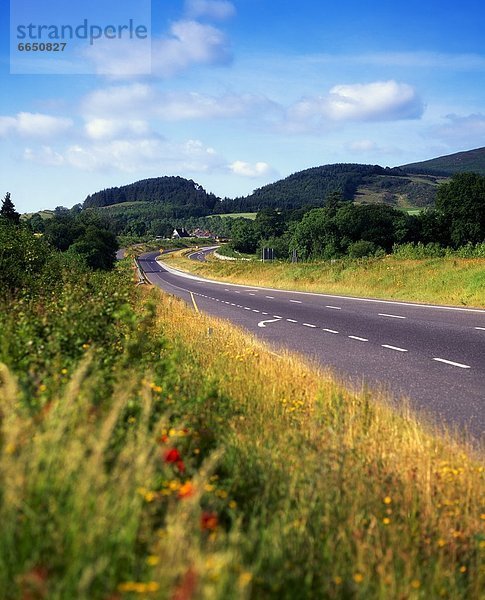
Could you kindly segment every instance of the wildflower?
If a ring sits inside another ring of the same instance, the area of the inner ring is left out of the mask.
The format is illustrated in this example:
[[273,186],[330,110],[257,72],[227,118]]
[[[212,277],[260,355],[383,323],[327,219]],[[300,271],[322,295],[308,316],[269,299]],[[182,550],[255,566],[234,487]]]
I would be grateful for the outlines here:
[[364,580],[364,576],[360,573],[358,572],[353,575],[353,579],[355,583],[360,583]]
[[421,582],[419,580],[415,579],[411,581],[411,587],[414,589],[419,589],[421,585]]
[[62,374],[65,375],[69,372],[68,371],[66,368],[63,368],[61,371]]
[[145,493],[144,498],[146,502],[150,503],[154,501],[156,497],[156,495],[154,492],[150,491],[149,491]]
[[178,496],[181,499],[187,498],[193,495],[195,491],[193,484],[189,481],[188,481],[180,487],[179,491]]
[[231,500],[228,505],[230,509],[234,509],[233,510],[237,508],[237,502],[233,500]]
[[82,349],[85,350],[89,349],[90,345],[88,343],[84,343],[82,346]]
[[334,584],[338,586],[342,584],[342,578],[340,576],[336,576],[333,578]]
[[388,505],[392,503],[392,498],[389,496],[385,496],[383,500],[384,504]]
[[172,448],[167,450],[164,454],[164,462],[169,463],[176,463],[181,460],[181,456],[179,452],[176,448]]
[[437,543],[438,547],[442,548],[443,547],[446,545],[446,541],[444,539],[440,538]]
[[252,575],[249,571],[244,571],[244,572],[240,574],[238,581],[239,587],[243,588],[248,586],[252,580]]
[[390,518],[386,517],[385,516],[382,521],[384,525],[389,525],[391,521]]
[[156,566],[159,562],[159,557],[154,555],[152,555],[147,558],[147,564],[151,566]]
[[459,570],[460,570],[461,573],[465,573],[467,571],[467,567],[463,565],[464,566],[461,566]]
[[38,389],[42,393],[46,391],[47,390],[47,386],[45,384],[41,384]]
[[201,516],[200,523],[201,529],[205,531],[208,530],[215,530],[218,525],[218,517],[216,513],[212,512],[203,512]]

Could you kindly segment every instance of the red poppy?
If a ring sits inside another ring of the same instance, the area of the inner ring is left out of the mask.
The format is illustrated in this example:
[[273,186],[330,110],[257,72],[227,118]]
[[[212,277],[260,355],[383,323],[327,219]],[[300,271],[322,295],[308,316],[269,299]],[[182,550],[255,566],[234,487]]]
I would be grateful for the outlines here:
[[200,525],[202,530],[215,530],[218,525],[218,517],[216,513],[212,512],[203,512],[200,521]]
[[185,465],[183,461],[181,460],[180,460],[176,462],[176,466],[178,470],[180,473],[184,473],[185,471]]
[[177,463],[182,460],[181,456],[179,452],[176,448],[172,448],[165,451],[164,456],[164,461],[167,463]]

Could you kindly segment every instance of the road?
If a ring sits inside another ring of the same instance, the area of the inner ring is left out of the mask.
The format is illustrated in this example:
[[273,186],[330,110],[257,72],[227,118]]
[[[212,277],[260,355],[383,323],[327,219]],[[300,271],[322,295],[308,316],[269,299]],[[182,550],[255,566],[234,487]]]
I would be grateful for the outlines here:
[[473,437],[482,439],[485,431],[485,310],[445,307],[340,296],[286,291],[229,284],[201,279],[158,264],[156,260],[158,252],[144,254],[140,259],[140,265],[153,284],[192,303],[192,295],[200,310],[228,320],[256,334],[276,348],[283,347],[303,354],[332,369],[353,387],[361,388],[363,383],[372,388],[379,387],[391,392],[397,403],[404,397],[410,398],[412,407],[429,415],[434,421],[469,431]]
[[187,259],[188,258],[195,261],[204,262],[206,261],[206,256],[211,253],[218,248],[219,248],[219,245],[215,245],[217,246],[206,247],[198,249],[190,254],[187,255]]

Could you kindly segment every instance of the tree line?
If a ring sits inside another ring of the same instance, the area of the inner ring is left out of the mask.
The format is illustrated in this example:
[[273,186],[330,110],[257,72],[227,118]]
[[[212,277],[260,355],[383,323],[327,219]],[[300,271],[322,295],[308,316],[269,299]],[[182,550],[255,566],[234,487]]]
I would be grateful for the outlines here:
[[435,207],[413,215],[386,205],[361,205],[345,202],[339,194],[334,193],[327,198],[325,206],[311,209],[300,216],[297,211],[277,211],[273,209],[265,209],[259,212],[253,222],[247,220],[235,222],[231,232],[233,250],[246,253],[255,253],[262,247],[273,247],[277,258],[287,259],[294,250],[302,260],[339,258],[344,256],[361,257],[390,253],[395,245],[409,243],[434,244],[455,249],[470,244],[479,244],[485,242],[485,177],[474,173],[456,174],[450,182],[441,184],[438,189]]

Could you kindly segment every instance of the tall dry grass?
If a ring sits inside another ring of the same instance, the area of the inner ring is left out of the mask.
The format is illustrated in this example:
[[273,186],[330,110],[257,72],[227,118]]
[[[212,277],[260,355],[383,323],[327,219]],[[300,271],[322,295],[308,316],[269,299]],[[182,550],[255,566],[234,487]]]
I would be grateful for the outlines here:
[[408,259],[392,257],[329,261],[291,264],[282,262],[264,263],[257,261],[228,262],[211,259],[204,263],[190,260],[179,254],[163,257],[169,264],[205,277],[211,277],[234,283],[267,287],[334,294],[355,295],[359,296],[463,306],[485,307],[485,259],[449,257],[418,259]]
[[276,356],[257,340],[222,322],[193,312],[184,303],[155,291],[138,293],[133,300],[139,330],[114,350],[120,357],[109,369],[110,386],[105,386],[106,364],[101,369],[102,354],[90,347],[63,387],[43,390],[45,400],[37,410],[27,396],[30,388],[18,385],[11,369],[0,367],[0,597],[14,600],[154,598],[171,600],[253,598],[480,598],[483,589],[484,513],[483,467],[480,459],[466,443],[428,431],[409,413],[399,414],[371,392],[351,393],[328,374],[292,355]]

